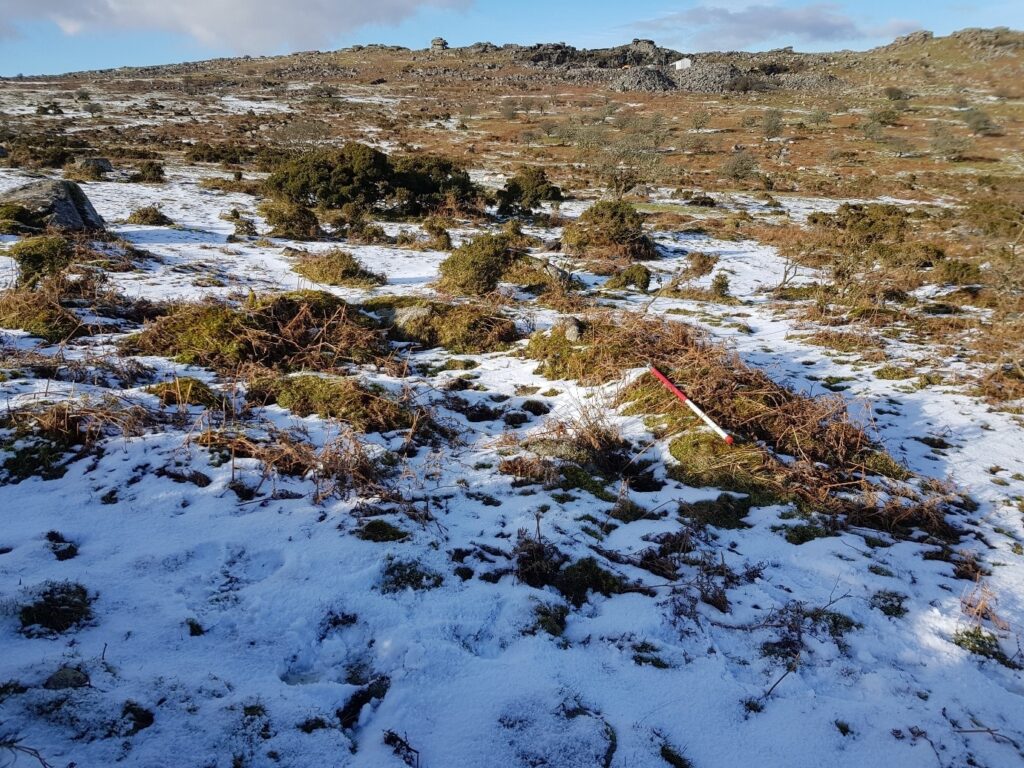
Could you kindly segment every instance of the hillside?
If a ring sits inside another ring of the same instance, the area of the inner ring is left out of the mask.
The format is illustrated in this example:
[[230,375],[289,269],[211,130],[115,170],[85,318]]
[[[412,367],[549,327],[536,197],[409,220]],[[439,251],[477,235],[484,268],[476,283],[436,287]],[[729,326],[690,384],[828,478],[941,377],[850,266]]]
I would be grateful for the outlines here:
[[[417,50],[385,46],[0,80],[0,761],[61,766],[220,766],[631,766],[1014,766],[1024,759],[1024,280],[1024,33],[999,29],[912,35],[868,52],[681,53],[644,40],[592,52],[560,44]],[[660,383],[651,367],[683,389],[734,441],[726,443]]]

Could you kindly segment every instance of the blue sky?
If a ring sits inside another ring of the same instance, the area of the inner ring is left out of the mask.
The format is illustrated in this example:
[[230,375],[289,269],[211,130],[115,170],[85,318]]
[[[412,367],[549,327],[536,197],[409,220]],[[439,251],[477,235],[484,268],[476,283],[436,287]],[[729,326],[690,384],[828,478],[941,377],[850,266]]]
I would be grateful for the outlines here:
[[437,34],[456,46],[480,41],[525,43],[562,41],[583,47],[603,47],[645,36],[680,50],[759,49],[792,45],[799,50],[827,50],[868,47],[891,40],[895,35],[922,28],[942,34],[968,26],[1024,26],[1024,3],[1019,0],[974,4],[926,1],[836,0],[829,2],[800,2],[796,0],[694,0],[688,3],[653,0],[294,0],[0,0],[0,75],[55,73],[86,69],[165,63],[244,54],[269,54],[312,49],[327,50],[356,43],[379,42],[422,48]]

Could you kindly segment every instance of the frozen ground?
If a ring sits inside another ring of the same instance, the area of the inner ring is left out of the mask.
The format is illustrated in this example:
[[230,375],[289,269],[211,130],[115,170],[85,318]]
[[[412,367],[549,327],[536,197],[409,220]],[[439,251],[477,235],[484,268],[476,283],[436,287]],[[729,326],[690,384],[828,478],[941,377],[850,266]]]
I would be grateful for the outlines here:
[[[950,642],[956,630],[970,626],[961,601],[976,585],[955,578],[951,563],[921,557],[936,547],[858,530],[791,545],[780,507],[754,508],[744,528],[713,531],[699,549],[745,577],[728,586],[729,614],[695,599],[696,569],[673,584],[604,557],[601,564],[650,589],[590,599],[569,614],[562,637],[535,630],[537,604],[563,602],[557,592],[516,582],[510,557],[519,529],[536,530],[575,560],[600,550],[628,557],[681,525],[672,513],[619,525],[600,542],[590,533],[612,505],[582,491],[571,498],[517,486],[496,471],[508,427],[499,419],[472,422],[445,407],[440,389],[462,371],[419,373],[400,381],[367,367],[363,378],[396,390],[406,385],[457,425],[463,445],[418,452],[395,481],[404,505],[383,505],[380,512],[411,535],[404,541],[378,544],[353,535],[374,498],[313,503],[311,481],[275,476],[244,502],[228,485],[236,479],[255,485],[261,473],[251,460],[219,463],[190,439],[204,417],[197,408],[138,438],[108,441],[102,456],[72,463],[62,479],[0,486],[0,687],[0,724],[57,766],[314,766],[402,766],[384,732],[401,735],[424,768],[495,766],[662,766],[677,753],[699,768],[738,766],[1014,766],[1024,760],[1024,680],[1021,672],[972,654]],[[717,255],[739,303],[691,302],[623,292],[604,301],[699,324],[777,379],[803,391],[838,390],[894,454],[921,475],[953,480],[981,505],[965,525],[1004,624],[995,627],[1005,653],[1020,662],[1018,633],[1024,624],[1024,537],[1019,500],[1024,493],[1024,433],[1018,420],[990,409],[957,387],[958,364],[888,341],[889,358],[941,375],[945,383],[924,387],[876,378],[869,366],[801,340],[816,328],[782,313],[765,291],[780,282],[784,264],[769,246],[658,231],[665,257],[648,265],[665,279],[679,270],[689,249]],[[252,198],[203,190],[193,169],[170,170],[167,186],[87,183],[86,192],[114,231],[154,255],[137,271],[110,275],[126,294],[156,299],[193,298],[297,287],[283,245],[225,242],[233,227],[219,215],[233,207],[253,216]],[[523,433],[595,403],[608,408],[614,388],[586,389],[537,375],[534,362],[498,352],[476,357],[465,399],[512,411],[535,399],[553,410],[512,430]],[[93,621],[77,631],[47,639],[20,634],[16,607],[47,580],[79,580],[95,597]],[[428,293],[444,253],[375,246],[344,246],[390,282],[377,293]],[[0,383],[6,404],[111,395],[157,410],[157,398],[136,389],[23,377]],[[442,578],[436,589],[387,592],[381,582],[389,560],[414,561]],[[316,446],[327,443],[343,426],[270,406],[262,424],[305,430]],[[670,479],[660,491],[629,494],[649,511],[718,496],[717,489],[687,488]],[[825,618],[799,621],[805,649],[792,669],[762,649],[781,638],[787,618],[812,614]],[[651,440],[640,417],[612,417],[664,477],[665,447]],[[114,354],[107,335],[39,352],[71,360]],[[122,225],[132,209],[158,202],[178,228]],[[90,676],[87,687],[51,691],[42,685],[59,667],[75,667]],[[212,373],[147,358],[160,380],[187,373],[228,389]],[[44,535],[53,529],[78,545],[78,556],[59,562]],[[794,217],[836,206],[836,200],[782,199]],[[453,356],[436,349],[411,355],[416,363],[441,363]],[[880,593],[902,596],[903,616],[884,612]],[[397,449],[402,437],[373,435],[364,439],[382,449]],[[9,332],[5,345],[36,347],[23,333]],[[17,183],[16,172],[0,171],[0,189]],[[189,472],[202,473],[203,483],[174,481]],[[550,325],[551,312],[520,319]],[[12,261],[0,258],[0,274],[13,276]],[[566,204],[561,213],[576,216],[584,205]],[[349,299],[365,291],[332,289]]]

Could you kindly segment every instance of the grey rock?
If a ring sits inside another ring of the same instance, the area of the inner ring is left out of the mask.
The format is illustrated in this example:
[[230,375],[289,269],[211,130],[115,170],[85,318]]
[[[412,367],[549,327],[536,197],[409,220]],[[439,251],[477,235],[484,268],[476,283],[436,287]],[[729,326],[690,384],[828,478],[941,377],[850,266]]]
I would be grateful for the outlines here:
[[431,50],[436,52],[448,50],[449,46],[446,40],[440,37],[435,37],[431,42]]
[[102,174],[112,172],[114,169],[110,159],[99,157],[91,157],[85,158],[79,161],[78,166],[83,169],[89,169],[94,170]]
[[567,317],[560,321],[557,327],[562,330],[567,341],[574,343],[579,342],[582,336],[583,329],[580,321],[572,317]]
[[546,259],[529,255],[525,255],[520,257],[527,261],[533,266],[541,270],[564,285],[568,286],[573,283],[573,279],[569,272],[560,268]]
[[430,306],[411,306],[409,307],[402,307],[395,310],[393,322],[398,329],[404,331],[410,329],[415,325],[429,319],[433,311]]
[[20,205],[42,217],[47,226],[66,231],[95,231],[104,229],[105,223],[78,184],[65,180],[42,179],[0,194],[0,203],[11,203]]
[[48,690],[60,690],[85,687],[91,683],[88,675],[79,669],[72,667],[65,666],[60,668],[56,671],[44,682],[43,687]]

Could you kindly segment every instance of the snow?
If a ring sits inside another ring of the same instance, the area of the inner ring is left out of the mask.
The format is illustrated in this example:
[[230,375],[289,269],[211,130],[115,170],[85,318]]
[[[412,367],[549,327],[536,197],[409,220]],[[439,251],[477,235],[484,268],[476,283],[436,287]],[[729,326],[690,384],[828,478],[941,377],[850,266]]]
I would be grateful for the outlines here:
[[[402,766],[381,733],[393,730],[417,750],[421,766],[595,766],[661,766],[665,742],[700,766],[1011,766],[1022,760],[1024,688],[1021,673],[971,655],[949,641],[956,630],[970,625],[960,609],[965,587],[946,562],[921,558],[935,543],[904,541],[870,545],[855,530],[793,546],[778,533],[780,507],[754,508],[745,529],[717,531],[712,552],[735,570],[762,569],[728,591],[731,613],[684,599],[648,572],[626,565],[606,565],[655,592],[592,597],[569,617],[563,638],[532,631],[536,604],[561,602],[555,590],[529,588],[505,572],[518,530],[536,530],[574,559],[594,555],[581,515],[605,516],[610,506],[582,492],[567,502],[517,488],[494,468],[502,457],[502,421],[471,423],[443,406],[440,386],[463,372],[418,373],[400,381],[367,366],[362,378],[395,389],[405,386],[457,425],[463,445],[424,450],[407,460],[394,484],[402,501],[387,518],[412,534],[406,542],[376,543],[356,538],[358,505],[381,499],[311,500],[312,481],[274,476],[253,501],[240,501],[227,485],[233,478],[256,484],[262,472],[252,459],[218,464],[193,439],[205,422],[197,408],[140,437],[109,439],[102,457],[73,462],[61,480],[30,479],[0,487],[0,605],[0,683],[15,679],[29,690],[0,699],[0,723],[56,765],[167,765],[224,766]],[[972,533],[991,568],[986,582],[999,599],[997,611],[1013,630],[1001,636],[1010,656],[1024,617],[1024,558],[1011,548],[1024,537],[1018,499],[1024,492],[1024,431],[1015,417],[993,411],[956,385],[957,360],[938,361],[952,383],[921,388],[876,378],[862,366],[800,340],[815,327],[788,317],[764,293],[782,278],[784,263],[770,246],[659,231],[665,257],[647,265],[667,281],[691,249],[718,256],[739,306],[616,293],[605,301],[695,323],[798,391],[820,393],[826,376],[850,378],[841,394],[912,471],[954,481],[980,503]],[[202,190],[196,169],[169,168],[167,185],[89,183],[84,190],[115,233],[154,255],[139,271],[110,274],[111,283],[130,295],[158,299],[226,296],[234,291],[291,289],[300,284],[282,250],[289,243],[225,242],[233,227],[219,215],[232,208],[255,218],[252,198]],[[615,387],[590,389],[542,378],[528,359],[499,353],[478,356],[467,400],[518,406],[528,398],[548,402],[554,419],[591,403],[608,406]],[[78,580],[95,595],[94,621],[79,630],[49,639],[19,633],[17,607],[39,583]],[[761,653],[762,644],[779,638],[775,623],[795,601],[840,612],[858,624],[837,642],[825,631],[812,632],[795,671]],[[345,245],[365,266],[388,275],[386,291],[429,295],[444,253],[375,246]],[[0,381],[5,403],[102,398],[110,388],[27,377]],[[389,557],[415,561],[445,578],[437,589],[384,593],[380,582]],[[625,555],[645,549],[650,536],[680,529],[671,514],[620,526],[599,545]],[[314,417],[299,419],[274,405],[250,429],[297,428],[322,447],[343,427]],[[387,694],[363,707],[353,728],[341,728],[336,714],[366,682],[383,676],[389,679]],[[651,510],[719,495],[669,482],[661,491],[630,495]],[[116,354],[107,335],[38,351],[72,361]],[[86,688],[50,692],[41,683],[63,665],[79,667],[92,678]],[[179,227],[159,228],[122,224],[132,209],[156,203]],[[160,381],[185,374],[231,389],[208,372],[146,357]],[[840,201],[780,197],[793,219],[836,207]],[[889,617],[870,604],[880,589],[906,594],[906,616]],[[58,562],[44,538],[53,529],[80,546],[77,558]],[[154,713],[154,724],[132,734],[122,710],[129,699]],[[203,486],[159,476],[166,467],[202,472],[211,481]],[[156,410],[154,396],[131,386],[113,393]],[[639,417],[610,416],[631,437],[646,434]],[[452,570],[456,549],[477,574],[464,582]],[[452,356],[437,350],[412,353],[413,363],[440,363]],[[398,447],[401,437],[360,436],[378,449]],[[943,434],[952,446],[937,451],[914,439]],[[759,698],[784,675],[759,713],[742,703]],[[24,334],[3,332],[4,345],[31,348]],[[559,207],[563,216],[577,216],[588,203],[570,200]],[[0,190],[25,180],[14,171],[1,170]],[[636,662],[642,646],[667,668]],[[297,726],[319,716],[327,726],[307,733]],[[540,429],[545,418],[533,418],[517,432]],[[537,327],[551,325],[552,313],[537,312]],[[202,625],[204,634],[191,636],[186,620]],[[332,627],[329,615],[356,617]],[[366,291],[331,288],[355,299]],[[738,197],[726,205],[755,205]]]

